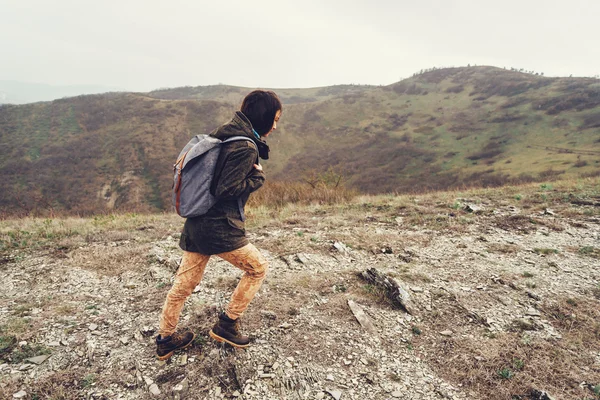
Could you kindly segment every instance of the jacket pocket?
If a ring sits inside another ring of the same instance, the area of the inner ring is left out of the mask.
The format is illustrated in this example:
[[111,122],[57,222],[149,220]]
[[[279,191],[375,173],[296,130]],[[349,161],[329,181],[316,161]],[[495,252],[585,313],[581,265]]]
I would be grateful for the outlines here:
[[236,229],[241,231],[241,232],[245,233],[245,224],[243,221],[227,217],[227,221],[230,226]]

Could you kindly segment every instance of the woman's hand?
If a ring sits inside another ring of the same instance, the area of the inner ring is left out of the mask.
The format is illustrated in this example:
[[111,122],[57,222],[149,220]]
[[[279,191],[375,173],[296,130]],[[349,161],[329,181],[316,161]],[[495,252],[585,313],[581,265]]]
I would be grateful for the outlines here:
[[263,171],[263,169],[261,165],[259,164],[254,164],[254,168],[258,170],[259,171]]

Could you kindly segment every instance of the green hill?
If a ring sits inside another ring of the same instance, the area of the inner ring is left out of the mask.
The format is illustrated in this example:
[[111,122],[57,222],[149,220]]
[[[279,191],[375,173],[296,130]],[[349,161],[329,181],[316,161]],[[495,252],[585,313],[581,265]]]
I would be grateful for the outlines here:
[[[494,186],[522,181],[545,180],[561,177],[599,175],[600,168],[600,80],[588,78],[549,78],[491,67],[463,67],[428,71],[391,85],[382,87],[347,85],[307,89],[276,89],[284,103],[284,113],[278,130],[269,139],[273,157],[264,164],[269,179],[294,180],[332,169],[345,177],[347,186],[370,193],[420,191],[465,186]],[[208,132],[227,120],[250,89],[218,85],[160,90],[148,93],[119,93],[73,97],[46,103],[0,107],[0,168],[3,178],[0,184],[0,207],[8,213],[44,208],[81,213],[91,213],[109,209],[148,211],[168,209],[172,164],[179,150],[193,134]]]

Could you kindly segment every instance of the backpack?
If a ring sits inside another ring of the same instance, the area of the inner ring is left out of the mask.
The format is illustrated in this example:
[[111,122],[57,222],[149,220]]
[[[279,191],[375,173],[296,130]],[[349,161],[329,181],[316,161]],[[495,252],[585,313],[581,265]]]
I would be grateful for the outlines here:
[[221,150],[221,144],[236,141],[245,140],[251,142],[256,146],[250,138],[241,136],[231,137],[223,141],[210,135],[203,134],[194,136],[181,151],[173,168],[172,203],[180,217],[189,218],[196,217],[207,213],[217,200],[210,190],[215,171],[216,164]]

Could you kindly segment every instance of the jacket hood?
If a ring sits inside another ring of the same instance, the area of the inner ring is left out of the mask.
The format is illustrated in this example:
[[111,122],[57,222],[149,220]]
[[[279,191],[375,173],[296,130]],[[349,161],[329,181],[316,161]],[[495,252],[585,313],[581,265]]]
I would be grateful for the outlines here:
[[241,111],[237,111],[233,117],[232,120],[213,131],[211,135],[221,140],[225,140],[234,136],[244,136],[250,138],[256,144],[259,151],[259,155],[261,159],[268,159],[269,148],[266,142],[262,139],[257,139],[253,132],[252,125],[246,116]]

